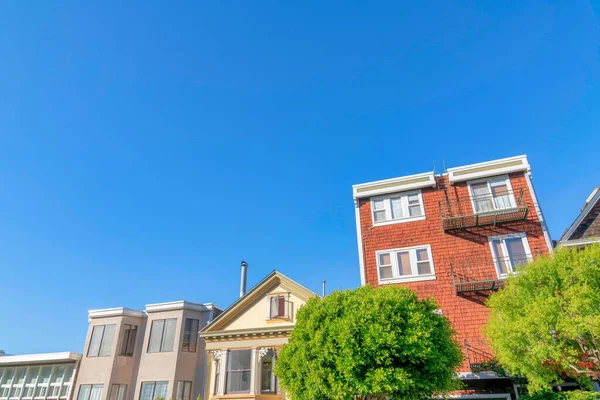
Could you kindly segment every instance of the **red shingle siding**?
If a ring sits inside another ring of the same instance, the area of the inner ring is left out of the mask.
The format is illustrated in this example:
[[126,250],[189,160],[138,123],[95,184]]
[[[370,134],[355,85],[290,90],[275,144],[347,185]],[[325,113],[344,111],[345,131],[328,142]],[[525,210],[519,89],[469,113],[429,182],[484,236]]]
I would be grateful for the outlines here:
[[[486,296],[458,296],[455,292],[450,269],[450,263],[458,263],[462,260],[477,259],[493,259],[487,237],[514,233],[525,232],[533,255],[546,254],[549,250],[523,172],[509,175],[512,187],[515,192],[523,188],[524,200],[529,207],[527,221],[505,223],[500,226],[494,226],[471,228],[460,231],[443,232],[439,206],[439,201],[448,197],[468,198],[469,193],[466,181],[450,185],[446,176],[438,178],[443,189],[431,188],[421,189],[426,217],[424,220],[373,227],[370,199],[361,199],[359,203],[360,219],[366,284],[379,285],[375,251],[429,244],[431,248],[436,276],[436,280],[417,282],[410,282],[402,284],[416,291],[421,298],[434,297],[444,314],[448,317],[457,333],[457,340],[462,344],[464,339],[482,343],[481,327],[487,322],[489,310],[484,304]],[[462,371],[469,371],[468,365],[465,361]],[[484,347],[485,352],[490,351]]]

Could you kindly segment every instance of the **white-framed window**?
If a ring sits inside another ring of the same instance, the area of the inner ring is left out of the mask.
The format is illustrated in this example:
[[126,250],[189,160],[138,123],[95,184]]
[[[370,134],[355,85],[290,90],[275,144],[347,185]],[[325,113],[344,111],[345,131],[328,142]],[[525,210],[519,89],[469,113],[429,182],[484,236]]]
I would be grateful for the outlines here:
[[275,295],[268,297],[269,310],[268,315],[268,319],[289,318],[289,301],[287,295]]
[[90,339],[90,343],[88,349],[87,357],[95,357],[110,356],[111,354],[112,343],[114,334],[116,327],[115,323],[110,325],[98,325],[93,327],[92,334]]
[[425,219],[425,214],[421,190],[398,193],[382,196],[373,197],[370,199],[372,212],[373,225],[384,225],[394,223],[406,222]]
[[477,180],[468,182],[472,206],[476,214],[508,209],[517,207],[510,180],[506,174],[502,176]]
[[376,252],[379,282],[383,284],[390,283],[431,280],[436,278],[430,244],[412,247],[396,249],[384,250]]
[[508,235],[494,236],[488,238],[495,266],[499,277],[505,277],[514,272],[517,266],[526,264],[533,259],[527,238],[526,233],[517,233]]

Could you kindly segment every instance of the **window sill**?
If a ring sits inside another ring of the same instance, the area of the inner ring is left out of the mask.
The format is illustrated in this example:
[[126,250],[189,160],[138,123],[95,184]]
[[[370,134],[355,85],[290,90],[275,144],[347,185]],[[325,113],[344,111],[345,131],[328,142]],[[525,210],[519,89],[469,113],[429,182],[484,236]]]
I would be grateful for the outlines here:
[[379,280],[379,284],[383,285],[384,284],[395,284],[399,283],[416,282],[423,281],[436,280],[436,276],[434,275],[427,275],[425,276],[421,276],[402,278],[380,279]]
[[400,219],[381,222],[373,222],[373,227],[383,226],[397,224],[411,222],[425,220],[426,216],[424,214],[423,216],[406,218]]
[[288,322],[292,322],[291,318],[287,317],[284,317],[280,318],[267,318],[266,321],[268,323]]

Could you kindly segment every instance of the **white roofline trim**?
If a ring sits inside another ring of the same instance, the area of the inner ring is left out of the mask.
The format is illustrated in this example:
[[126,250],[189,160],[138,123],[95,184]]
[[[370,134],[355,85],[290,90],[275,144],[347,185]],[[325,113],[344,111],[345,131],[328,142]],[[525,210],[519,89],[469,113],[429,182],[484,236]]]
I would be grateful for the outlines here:
[[434,187],[436,184],[434,171],[423,173],[376,181],[353,185],[353,195],[355,199],[390,193],[400,192],[428,187]]
[[557,248],[563,247],[582,246],[596,243],[600,243],[600,237],[592,237],[588,238],[578,239],[562,241],[557,245]]
[[56,353],[48,353],[32,354],[20,355],[4,356],[0,357],[0,365],[13,365],[20,364],[43,363],[73,362],[81,360],[82,355],[78,353],[66,352],[58,352]]
[[140,310],[135,310],[121,307],[117,308],[112,308],[102,309],[88,310],[88,319],[109,317],[122,316],[126,316],[137,317],[141,318],[145,316],[144,312]]
[[148,304],[145,310],[146,313],[155,312],[177,310],[183,309],[187,309],[197,311],[211,311],[215,306],[211,303],[204,303],[206,304],[188,302],[188,301],[181,300],[181,301],[168,302],[164,303]]
[[595,205],[600,199],[600,188],[595,188],[591,195],[587,197],[586,203],[577,218],[569,228],[563,235],[560,240],[560,243],[563,244],[568,240],[586,217]]
[[447,171],[450,182],[457,182],[486,177],[521,171],[529,171],[530,167],[526,154],[512,157],[494,160],[463,166],[448,168]]

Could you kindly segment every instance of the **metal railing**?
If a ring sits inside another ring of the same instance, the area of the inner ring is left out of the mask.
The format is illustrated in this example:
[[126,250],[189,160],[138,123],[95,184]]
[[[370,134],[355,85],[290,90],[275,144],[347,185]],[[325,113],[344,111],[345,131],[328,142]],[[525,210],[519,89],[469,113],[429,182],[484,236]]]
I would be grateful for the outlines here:
[[534,259],[531,255],[516,257],[504,257],[488,259],[470,260],[455,262],[450,263],[451,275],[456,293],[494,291],[504,286],[504,281],[508,276],[516,271],[517,266],[525,265]]
[[522,188],[517,191],[504,191],[500,193],[474,196],[467,196],[447,199],[439,201],[439,208],[444,230],[451,230],[490,225],[495,225],[502,223],[526,220],[529,210],[523,198],[523,190]]
[[485,372],[494,372],[500,375],[504,374],[497,361],[488,344],[484,339],[478,338],[468,338],[470,339],[465,339],[463,344],[464,348],[465,356],[468,362],[470,370],[474,373]]

